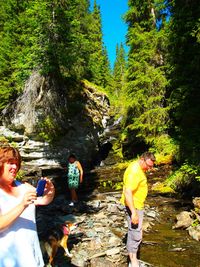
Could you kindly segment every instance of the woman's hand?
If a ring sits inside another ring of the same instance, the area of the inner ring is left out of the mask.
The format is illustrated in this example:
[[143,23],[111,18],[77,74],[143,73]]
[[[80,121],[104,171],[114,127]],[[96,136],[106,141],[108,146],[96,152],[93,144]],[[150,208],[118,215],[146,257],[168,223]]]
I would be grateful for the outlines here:
[[36,192],[35,190],[30,190],[32,191],[27,191],[24,196],[21,204],[25,207],[23,208],[25,208],[31,204],[33,204],[36,199],[37,199]]
[[44,193],[44,196],[53,197],[54,197],[55,191],[54,185],[53,184],[50,179],[49,179],[45,177],[44,180],[45,178],[46,182]]
[[35,200],[35,205],[46,205],[50,203],[53,199],[55,194],[55,188],[53,184],[50,179],[46,178],[48,177],[43,177],[45,178],[41,178],[46,180],[46,183],[43,196],[42,197],[38,197],[36,201]]

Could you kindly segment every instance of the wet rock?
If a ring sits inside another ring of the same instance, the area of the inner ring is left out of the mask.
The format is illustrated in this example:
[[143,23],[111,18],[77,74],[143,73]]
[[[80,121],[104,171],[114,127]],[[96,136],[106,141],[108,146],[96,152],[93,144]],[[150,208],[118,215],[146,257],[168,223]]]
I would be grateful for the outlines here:
[[98,237],[97,237],[93,239],[88,243],[88,248],[91,250],[96,250],[101,249],[102,245],[103,245],[100,238]]
[[[100,205],[101,209],[91,216],[86,217],[85,220],[81,226],[84,233],[85,238],[81,240],[85,242],[80,243],[72,248],[71,252],[76,259],[71,258],[74,265],[76,263],[80,265],[84,262],[88,262],[89,266],[94,266],[94,264],[99,264],[99,266],[103,266],[100,264],[105,264],[109,261],[110,266],[125,266],[124,263],[126,260],[126,251],[124,242],[124,238],[127,232],[126,225],[126,218],[124,214],[124,211],[117,208],[117,204],[113,204],[118,202],[118,197],[114,196],[110,196],[103,199],[104,205]],[[149,221],[148,228],[149,230],[151,226],[151,222],[156,216],[156,211],[152,209],[152,213],[150,212],[145,215],[145,220]],[[83,249],[87,249],[88,253],[88,257],[87,259],[80,255],[80,251],[85,250]],[[89,202],[90,208],[97,204],[94,199],[93,204]],[[77,254],[79,259],[79,263],[77,263]],[[82,258],[81,264],[80,262],[80,258]],[[148,210],[151,210],[150,206]]]
[[173,227],[173,229],[183,228],[184,229],[188,228],[191,224],[192,224],[193,220],[191,217],[191,213],[186,211],[182,211],[181,213],[176,216],[177,223],[176,221],[176,223]]
[[12,138],[12,141],[16,142],[20,144],[22,146],[25,141],[25,136],[16,132],[14,132],[4,126],[0,126],[0,132],[4,137],[8,139]]
[[143,223],[142,228],[144,232],[148,232],[150,229],[152,225],[151,222],[150,222],[146,220],[146,222],[144,219]]
[[[71,259],[71,264],[81,267],[98,266],[123,267],[127,265],[127,253],[125,245],[127,230],[127,223],[125,214],[123,210],[118,209],[118,203],[119,195],[110,193],[110,195],[103,198],[100,202],[96,199],[93,199],[87,202],[82,201],[73,209],[71,214],[63,214],[62,210],[62,205],[67,207],[67,201],[60,196],[53,201],[52,208],[55,209],[52,217],[52,212],[49,208],[50,215],[49,217],[45,211],[45,215],[40,214],[37,221],[44,226],[40,231],[41,235],[41,230],[45,231],[46,226],[50,227],[51,225],[66,222],[76,223],[77,227],[70,233],[68,240],[68,246],[69,250],[72,255]],[[155,209],[148,206],[144,216],[144,222],[148,222],[148,230],[150,229],[153,222],[158,214]],[[60,214],[56,215],[60,206]],[[48,221],[48,224],[44,221]],[[147,264],[142,266],[148,266]]]
[[85,235],[90,238],[93,237],[94,237],[98,234],[97,233],[96,231],[91,229],[91,230],[85,232]]
[[194,207],[200,210],[200,197],[197,197],[193,199],[193,201]]
[[200,241],[200,225],[198,225],[193,227],[191,226],[187,229],[190,236],[194,239],[198,241]]
[[139,266],[142,267],[152,267],[154,266],[146,262],[139,260]]
[[118,206],[117,208],[116,204],[108,204],[108,206],[107,211],[112,213],[116,213],[118,210]]
[[155,219],[157,216],[157,212],[154,210],[148,210],[145,212],[146,216],[151,217]]
[[106,255],[109,256],[116,255],[114,254],[119,254],[120,252],[120,248],[119,247],[115,247],[115,248],[110,249],[106,251]]
[[108,238],[107,245],[110,247],[115,247],[120,246],[122,242],[120,238],[119,238],[113,234],[112,235],[109,239]]
[[90,264],[91,267],[106,267],[104,266],[109,267],[115,267],[116,265],[111,262],[110,261],[103,258],[93,258],[95,259],[91,259]]
[[72,258],[71,263],[76,266],[79,267],[86,267],[87,259],[86,254],[85,256],[83,252],[82,254],[77,254]]
[[185,248],[177,247],[173,248],[172,248],[167,251],[171,252],[182,252],[186,250]]

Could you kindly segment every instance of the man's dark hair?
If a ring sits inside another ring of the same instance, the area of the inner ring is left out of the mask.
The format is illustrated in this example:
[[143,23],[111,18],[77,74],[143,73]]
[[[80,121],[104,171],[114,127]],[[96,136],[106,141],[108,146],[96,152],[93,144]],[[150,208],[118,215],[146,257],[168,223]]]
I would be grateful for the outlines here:
[[149,159],[153,161],[157,160],[156,159],[153,153],[149,152],[146,152],[142,154],[141,157],[142,158],[145,160]]

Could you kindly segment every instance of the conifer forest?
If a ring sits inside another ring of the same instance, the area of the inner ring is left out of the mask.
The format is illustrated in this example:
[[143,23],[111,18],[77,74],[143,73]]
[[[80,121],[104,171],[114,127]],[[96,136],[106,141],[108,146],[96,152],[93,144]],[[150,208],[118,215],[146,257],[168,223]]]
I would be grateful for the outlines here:
[[128,27],[126,41],[129,48],[127,55],[122,43],[116,46],[116,59],[113,69],[111,69],[106,47],[103,41],[101,10],[95,1],[91,8],[89,0],[0,0],[0,112],[22,93],[25,82],[33,71],[38,71],[45,76],[53,76],[67,84],[77,83],[82,80],[86,80],[102,89],[109,97],[113,113],[117,118],[122,117],[122,127],[120,137],[121,143],[126,139],[125,155],[129,147],[142,146],[155,153],[162,162],[174,161],[178,167],[177,172],[184,174],[185,179],[191,175],[198,180],[200,171],[200,50],[200,5],[198,0],[128,0],[129,9],[123,18]]

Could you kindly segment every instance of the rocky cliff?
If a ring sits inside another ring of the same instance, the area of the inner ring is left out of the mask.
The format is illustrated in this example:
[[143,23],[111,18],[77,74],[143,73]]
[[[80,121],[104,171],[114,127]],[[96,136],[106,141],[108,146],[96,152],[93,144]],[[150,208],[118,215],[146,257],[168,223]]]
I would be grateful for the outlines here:
[[45,77],[36,72],[34,72],[26,83],[22,94],[16,100],[3,110],[1,118],[0,136],[3,136],[16,143],[20,150],[23,158],[25,169],[29,168],[54,169],[59,169],[64,164],[69,153],[75,153],[84,166],[90,166],[98,150],[99,137],[103,131],[109,118],[109,101],[105,93],[98,91],[95,86],[83,80],[80,84],[67,86],[63,81],[62,83],[52,77]]

